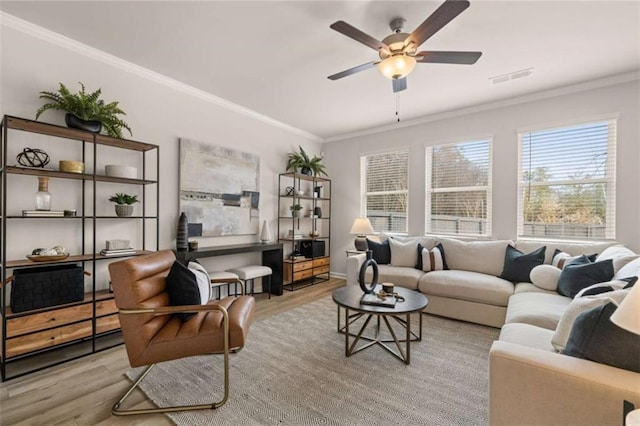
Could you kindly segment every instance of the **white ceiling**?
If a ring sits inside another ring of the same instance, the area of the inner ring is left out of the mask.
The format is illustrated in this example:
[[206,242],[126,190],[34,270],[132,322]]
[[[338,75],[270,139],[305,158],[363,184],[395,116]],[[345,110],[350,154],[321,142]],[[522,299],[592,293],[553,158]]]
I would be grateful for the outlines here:
[[[379,40],[392,33],[387,23],[398,15],[408,20],[405,31],[410,32],[437,8],[443,1],[137,1],[1,1],[0,10],[162,74],[324,139],[395,123],[396,98],[391,89],[391,83],[374,68],[333,82],[326,76],[376,59],[377,52],[330,29],[329,24],[342,19]],[[421,50],[479,50],[484,54],[475,65],[418,64],[408,79],[408,89],[399,95],[400,116],[403,121],[623,73],[640,70],[640,1],[501,1],[471,0],[470,7],[421,46]],[[488,78],[533,67],[532,76],[495,86]]]

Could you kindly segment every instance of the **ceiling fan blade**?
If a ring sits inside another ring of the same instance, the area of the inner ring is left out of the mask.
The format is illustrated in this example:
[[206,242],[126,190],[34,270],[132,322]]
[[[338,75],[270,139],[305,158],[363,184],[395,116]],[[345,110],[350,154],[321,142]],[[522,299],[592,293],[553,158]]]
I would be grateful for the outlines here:
[[347,23],[343,21],[338,21],[330,25],[330,29],[331,28],[371,48],[375,50],[385,49],[387,50],[389,49],[387,45],[363,32]]
[[423,51],[416,54],[416,61],[422,63],[438,63],[461,64],[474,64],[481,56],[483,52],[467,51]]
[[392,82],[393,92],[396,93],[407,89],[407,78],[405,77],[403,78],[397,79],[393,79]]
[[374,61],[357,66],[335,74],[327,77],[331,80],[336,80],[356,73],[376,66],[380,61]]
[[443,4],[410,34],[405,41],[405,46],[409,46],[409,44],[414,43],[416,49],[419,46],[461,13],[471,4],[466,0],[446,0]]

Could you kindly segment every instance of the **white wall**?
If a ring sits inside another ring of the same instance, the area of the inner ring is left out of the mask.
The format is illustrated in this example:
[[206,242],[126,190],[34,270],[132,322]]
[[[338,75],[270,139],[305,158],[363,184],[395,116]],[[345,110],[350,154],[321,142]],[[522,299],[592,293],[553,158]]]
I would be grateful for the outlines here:
[[[263,220],[268,220],[273,234],[277,228],[277,196],[278,174],[284,171],[287,153],[301,145],[311,153],[319,153],[319,143],[291,131],[222,107],[168,85],[143,73],[129,71],[126,66],[81,53],[82,49],[68,48],[3,25],[1,34],[1,98],[0,113],[34,119],[36,110],[44,102],[37,97],[41,90],[56,91],[60,81],[74,91],[80,87],[76,83],[82,81],[90,91],[102,88],[104,100],[118,100],[134,133],[132,139],[160,145],[160,249],[175,248],[176,228],[178,215],[178,138],[187,138],[257,154],[260,158],[260,227]],[[64,243],[72,252],[80,239],[79,225],[48,221],[26,221],[14,220],[8,223],[8,241],[7,254],[9,259],[22,259],[36,247],[49,247]],[[13,177],[10,181],[8,206],[18,212],[23,209],[33,209],[37,181],[35,177]],[[52,209],[79,208],[78,194],[79,184],[72,181],[51,179]],[[14,164],[15,153],[25,146],[51,149],[52,165],[56,166],[60,159],[69,159],[70,152],[61,152],[51,141],[28,137],[7,156],[9,164]],[[203,263],[212,270],[259,262],[259,253],[210,259]],[[200,246],[218,245],[258,241],[258,235],[201,239]],[[110,223],[100,222],[103,230],[99,235],[98,250],[104,246],[104,239],[123,237],[123,230]],[[63,125],[63,112],[47,111],[39,120]],[[113,205],[104,196],[99,196],[97,210],[106,209],[113,211]],[[123,192],[132,187],[112,188],[113,192]],[[98,283],[103,289],[106,285],[106,278],[100,278]],[[129,158],[116,158],[122,163],[128,164]]]
[[325,158],[333,183],[332,224],[332,271],[345,273],[345,249],[353,249],[353,237],[349,233],[353,220],[360,215],[360,182],[359,155],[409,145],[409,235],[420,235],[424,233],[425,171],[425,147],[430,145],[489,137],[493,138],[493,215],[492,219],[493,239],[515,239],[517,220],[517,131],[523,128],[567,123],[614,113],[619,116],[617,146],[616,239],[637,251],[640,249],[639,191],[640,175],[640,124],[640,84],[637,80],[629,82],[463,115],[324,144]]

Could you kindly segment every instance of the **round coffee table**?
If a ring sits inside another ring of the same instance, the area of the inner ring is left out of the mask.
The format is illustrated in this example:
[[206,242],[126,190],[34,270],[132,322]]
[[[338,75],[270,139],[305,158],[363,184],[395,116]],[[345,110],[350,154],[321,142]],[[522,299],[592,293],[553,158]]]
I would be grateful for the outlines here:
[[[405,363],[410,365],[410,341],[422,341],[422,315],[419,314],[419,331],[417,335],[411,331],[410,315],[414,313],[420,313],[428,304],[426,296],[416,291],[396,286],[395,291],[406,300],[397,302],[394,307],[389,307],[360,304],[363,293],[359,286],[347,286],[336,289],[333,293],[332,297],[337,306],[338,315],[337,320],[339,333],[345,333],[345,355],[348,357],[374,345],[378,345]],[[405,331],[405,338],[400,340],[392,328],[389,319],[393,320],[402,326]],[[365,330],[374,316],[376,317],[375,335],[372,337],[364,335]],[[364,322],[356,335],[348,331],[351,324],[364,317]],[[393,339],[383,339],[380,335],[380,326],[383,321]],[[345,324],[341,327],[340,320],[340,309],[345,309]],[[397,353],[385,343],[395,343]],[[360,347],[356,348],[357,343],[362,340],[368,341]],[[350,345],[350,336],[355,338]],[[405,349],[402,348],[401,343],[405,343]],[[377,286],[375,292],[379,290],[381,286]],[[350,315],[349,311],[356,312]]]

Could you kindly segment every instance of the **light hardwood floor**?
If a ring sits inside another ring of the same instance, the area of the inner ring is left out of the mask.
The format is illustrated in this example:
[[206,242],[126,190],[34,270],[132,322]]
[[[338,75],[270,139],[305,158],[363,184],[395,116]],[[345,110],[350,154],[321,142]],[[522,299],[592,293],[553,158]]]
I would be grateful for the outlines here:
[[[162,414],[127,417],[116,417],[111,415],[111,406],[126,390],[131,384],[123,374],[130,368],[124,345],[0,384],[0,425],[171,425],[172,423]],[[329,281],[292,292],[285,290],[283,296],[275,296],[268,300],[265,295],[256,295],[256,320],[261,320],[331,294],[334,289],[345,284],[343,279],[333,279]],[[138,390],[129,399],[130,407],[143,407],[152,406]]]

